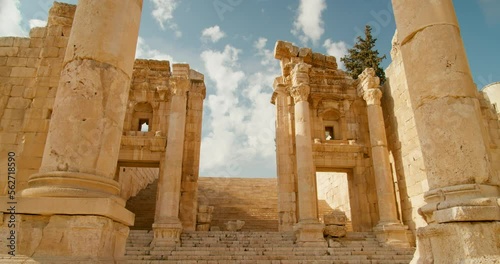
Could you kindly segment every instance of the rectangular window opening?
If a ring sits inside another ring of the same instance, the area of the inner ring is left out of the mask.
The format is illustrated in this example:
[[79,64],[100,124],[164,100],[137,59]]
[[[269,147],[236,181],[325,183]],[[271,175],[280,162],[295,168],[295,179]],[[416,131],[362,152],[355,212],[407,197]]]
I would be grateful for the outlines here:
[[326,126],[325,129],[325,139],[328,140],[334,140],[335,136],[334,138],[334,130],[333,126]]
[[149,130],[149,119],[139,119],[138,130],[139,131],[144,132],[148,132]]

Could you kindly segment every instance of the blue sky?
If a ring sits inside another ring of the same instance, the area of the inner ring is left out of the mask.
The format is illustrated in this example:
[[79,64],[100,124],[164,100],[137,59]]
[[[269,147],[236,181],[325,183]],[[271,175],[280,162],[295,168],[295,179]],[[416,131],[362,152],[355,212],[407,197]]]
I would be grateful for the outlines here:
[[[190,63],[191,67],[205,74],[207,89],[204,113],[200,176],[275,177],[274,106],[269,103],[272,91],[272,81],[279,73],[279,66],[272,53],[276,40],[286,40],[301,46],[311,47],[315,51],[340,57],[353,45],[356,36],[362,33],[366,23],[373,27],[372,33],[378,38],[377,49],[388,57],[382,64],[386,68],[390,62],[391,42],[395,29],[390,0],[294,0],[288,1],[266,0],[144,0],[144,5],[137,51],[137,57],[159,59]],[[500,0],[455,0],[454,3],[473,76],[479,88],[495,81],[500,81]],[[31,26],[42,26],[53,0],[0,0],[0,36],[12,35],[26,36]],[[75,4],[77,0],[60,0],[64,2]]]

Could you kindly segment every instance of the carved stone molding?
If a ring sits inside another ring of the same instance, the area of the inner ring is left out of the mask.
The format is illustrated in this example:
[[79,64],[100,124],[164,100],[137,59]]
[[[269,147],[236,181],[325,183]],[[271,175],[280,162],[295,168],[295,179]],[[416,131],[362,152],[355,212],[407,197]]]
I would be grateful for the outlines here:
[[293,98],[295,103],[301,102],[303,101],[307,101],[310,93],[310,86],[306,84],[300,84],[297,86],[293,86],[290,90],[290,94]]
[[382,96],[382,93],[380,89],[376,88],[375,89],[371,88],[373,89],[368,89],[364,91],[363,99],[367,102],[367,105],[380,105],[380,100]]

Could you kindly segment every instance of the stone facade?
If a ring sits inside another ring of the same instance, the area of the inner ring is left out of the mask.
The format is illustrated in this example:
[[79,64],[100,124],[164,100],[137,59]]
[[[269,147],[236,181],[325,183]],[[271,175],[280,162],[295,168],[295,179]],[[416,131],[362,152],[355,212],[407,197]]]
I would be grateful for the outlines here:
[[[278,41],[275,48],[275,57],[280,60],[283,75],[275,79],[272,101],[277,107],[276,137],[277,141],[277,159],[279,186],[279,209],[280,217],[300,213],[295,217],[280,219],[280,229],[285,230],[294,224],[300,235],[301,221],[318,220],[316,171],[343,171],[347,172],[352,224],[353,231],[370,231],[377,227],[384,231],[378,237],[383,241],[387,241],[386,230],[395,229],[393,233],[399,233],[398,238],[390,238],[399,243],[407,243],[406,228],[402,226],[398,217],[386,140],[385,129],[380,102],[381,93],[378,80],[373,72],[365,71],[358,81],[351,78],[344,72],[338,69],[335,57],[314,53],[309,48],[300,48],[286,42]],[[280,187],[294,182],[297,184],[287,188]],[[311,163],[303,163],[309,159]]]

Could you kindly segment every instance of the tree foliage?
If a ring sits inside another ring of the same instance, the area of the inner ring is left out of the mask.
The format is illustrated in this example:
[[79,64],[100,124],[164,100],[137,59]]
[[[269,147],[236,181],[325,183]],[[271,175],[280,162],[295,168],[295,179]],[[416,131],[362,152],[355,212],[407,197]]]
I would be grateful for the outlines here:
[[379,53],[375,48],[375,44],[377,39],[372,36],[371,32],[372,28],[367,24],[365,27],[365,37],[358,36],[353,48],[348,50],[348,54],[340,60],[344,62],[347,72],[353,79],[357,79],[359,75],[363,72],[365,68],[373,68],[380,79],[381,83],[384,83],[386,79],[384,70],[380,68],[380,64],[386,57],[385,55],[380,58]]

